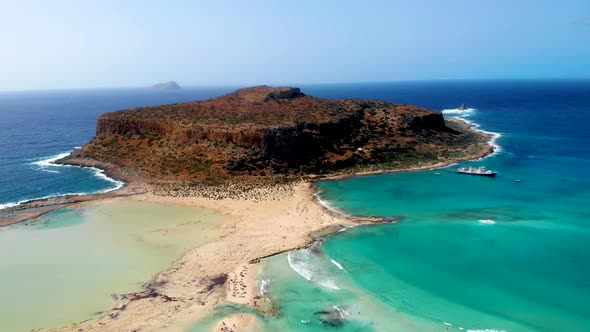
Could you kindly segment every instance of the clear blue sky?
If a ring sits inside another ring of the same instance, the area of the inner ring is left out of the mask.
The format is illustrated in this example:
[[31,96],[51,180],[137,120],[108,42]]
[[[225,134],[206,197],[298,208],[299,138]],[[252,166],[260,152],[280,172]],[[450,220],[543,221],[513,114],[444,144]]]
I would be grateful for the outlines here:
[[175,80],[182,85],[224,85],[353,82],[437,79],[521,78],[590,78],[590,0],[446,0],[383,1],[309,0],[288,1],[270,0],[228,1],[130,1],[0,0],[0,90],[146,86],[160,81]]

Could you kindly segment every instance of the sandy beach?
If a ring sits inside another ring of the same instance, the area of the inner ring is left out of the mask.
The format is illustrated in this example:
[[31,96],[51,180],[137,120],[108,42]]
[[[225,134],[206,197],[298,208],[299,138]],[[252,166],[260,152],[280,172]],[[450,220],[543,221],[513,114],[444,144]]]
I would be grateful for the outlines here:
[[[256,307],[256,296],[255,281],[259,268],[256,264],[260,259],[309,245],[313,240],[309,235],[322,229],[326,235],[346,225],[392,222],[378,218],[354,218],[343,215],[322,205],[315,196],[312,181],[320,179],[338,179],[351,176],[441,168],[462,160],[481,158],[493,152],[493,147],[486,145],[466,156],[452,160],[445,160],[403,169],[351,172],[326,176],[308,176],[297,182],[264,186],[245,187],[239,183],[216,187],[206,186],[189,186],[182,188],[166,185],[154,187],[140,181],[135,177],[123,176],[112,167],[105,167],[109,175],[127,180],[126,186],[119,190],[105,194],[44,199],[30,202],[25,205],[4,212],[6,217],[0,226],[34,218],[56,209],[94,204],[116,197],[121,200],[143,201],[208,208],[228,217],[221,230],[222,235],[186,252],[168,269],[158,274],[137,293],[118,295],[119,302],[114,308],[94,318],[65,327],[42,330],[47,331],[184,331],[200,319],[212,313],[217,305],[224,302],[231,302]],[[250,315],[235,315],[227,318],[216,327],[216,331],[241,331],[255,326],[256,318]],[[473,130],[470,125],[462,121],[453,121],[456,125]],[[489,135],[475,129],[489,140]]]
[[[316,202],[311,183],[301,183],[265,189],[264,196],[276,198],[256,201],[244,199],[214,199],[198,197],[165,197],[152,194],[136,195],[125,199],[204,207],[215,210],[229,217],[229,222],[223,225],[223,233],[220,237],[187,252],[169,269],[162,272],[145,285],[145,291],[121,296],[118,306],[98,318],[66,327],[51,329],[47,331],[138,331],[183,331],[194,322],[212,312],[217,304],[226,301],[250,305],[254,304],[257,265],[252,263],[263,257],[306,246],[310,241],[310,232],[338,225],[347,225],[380,220],[368,218],[355,219],[339,216],[327,210]],[[232,326],[236,323],[236,331],[240,331],[239,326],[250,325],[253,317],[242,316],[247,318],[248,323],[242,323],[240,318],[232,317]]]

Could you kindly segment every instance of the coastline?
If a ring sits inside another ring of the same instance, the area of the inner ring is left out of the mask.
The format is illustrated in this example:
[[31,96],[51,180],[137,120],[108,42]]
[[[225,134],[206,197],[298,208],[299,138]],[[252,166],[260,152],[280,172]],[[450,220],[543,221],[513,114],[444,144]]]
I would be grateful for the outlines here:
[[[66,327],[43,330],[48,331],[104,331],[141,329],[147,331],[156,331],[164,328],[170,331],[183,331],[197,320],[210,314],[219,303],[230,302],[258,307],[254,281],[259,259],[287,251],[306,247],[317,238],[310,233],[318,232],[324,236],[343,227],[365,223],[371,220],[384,221],[376,218],[346,218],[328,212],[314,200],[312,184],[308,182],[301,182],[290,186],[291,195],[284,195],[278,200],[267,200],[255,202],[233,199],[214,199],[191,197],[164,197],[151,194],[136,195],[125,199],[203,207],[218,211],[230,217],[224,228],[223,236],[187,252],[168,269],[160,273],[144,285],[145,291],[121,295],[119,303],[100,317]],[[228,279],[234,281],[237,288],[228,286]],[[269,187],[269,194],[281,193]]]
[[[92,168],[100,170],[109,178],[122,183],[121,187],[111,191],[93,194],[71,194],[33,199],[0,210],[0,228],[27,220],[33,220],[45,214],[56,210],[73,206],[96,200],[141,194],[150,191],[149,185],[142,181],[140,174],[132,170],[124,170],[112,164],[89,159],[70,159],[65,157],[50,161],[57,165]],[[484,137],[486,141],[485,147],[473,154],[419,166],[394,169],[383,168],[371,171],[345,172],[339,172],[326,175],[309,175],[305,177],[311,182],[322,180],[337,180],[355,176],[359,176],[439,169],[448,167],[460,162],[472,160],[478,160],[494,154],[498,149],[494,142],[499,135],[478,129],[478,125],[462,118],[450,118],[445,121],[455,124],[465,131],[475,133]]]
[[462,118],[449,118],[445,120],[459,126],[462,130],[474,132],[483,136],[486,140],[486,147],[474,154],[455,159],[442,161],[431,164],[405,168],[397,169],[389,169],[370,171],[365,171],[349,173],[335,174],[323,176],[318,176],[317,180],[338,180],[356,176],[364,176],[382,174],[432,170],[446,168],[461,162],[475,160],[480,160],[492,155],[498,151],[498,147],[495,141],[499,136],[499,134],[485,131],[478,129],[479,125]]
[[50,158],[44,161],[49,165],[60,166],[67,166],[93,169],[110,181],[119,184],[116,188],[111,189],[97,193],[76,193],[36,198],[18,202],[13,205],[0,209],[0,228],[28,220],[33,220],[55,210],[77,206],[89,202],[111,198],[142,194],[147,192],[146,186],[140,181],[138,177],[126,174],[111,164],[96,161],[84,160],[67,161],[63,155],[60,159]]
[[[0,221],[0,227],[40,216],[52,211],[117,197],[154,202],[188,205],[209,208],[231,217],[220,238],[186,252],[168,269],[161,272],[144,285],[144,291],[121,295],[119,302],[115,307],[98,317],[66,327],[41,330],[46,331],[102,331],[139,329],[149,331],[165,329],[171,331],[185,331],[188,326],[212,313],[217,305],[223,302],[230,302],[257,307],[257,296],[254,283],[257,264],[261,259],[289,251],[303,248],[345,227],[394,221],[377,218],[356,218],[345,215],[321,203],[312,183],[321,180],[335,180],[355,176],[444,168],[462,161],[480,159],[493,153],[494,149],[489,143],[492,138],[491,134],[475,129],[474,125],[460,119],[447,119],[465,129],[483,135],[488,143],[476,154],[420,166],[401,169],[346,173],[323,176],[311,176],[302,181],[283,186],[268,187],[256,192],[259,197],[233,198],[207,198],[204,192],[192,193],[187,197],[160,196],[142,181],[137,174],[125,173],[113,165],[87,160],[61,160],[57,162],[84,167],[102,168],[108,176],[126,182],[122,188],[107,193],[56,197],[30,201],[14,208],[15,216],[10,223]],[[230,321],[237,326],[234,332],[256,324],[256,317],[249,315],[232,315]],[[240,288],[230,288],[227,280],[234,280]],[[248,273],[240,275],[246,265]],[[7,210],[0,210],[0,218]]]

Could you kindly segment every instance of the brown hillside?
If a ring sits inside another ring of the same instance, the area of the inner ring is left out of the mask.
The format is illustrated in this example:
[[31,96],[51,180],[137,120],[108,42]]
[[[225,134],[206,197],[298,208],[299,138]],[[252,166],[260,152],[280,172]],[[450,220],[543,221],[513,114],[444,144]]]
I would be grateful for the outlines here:
[[355,169],[398,168],[462,158],[485,147],[485,137],[455,126],[450,129],[440,113],[415,106],[398,105],[380,101],[355,99],[321,99],[305,95],[297,88],[277,88],[262,86],[238,90],[227,95],[203,101],[139,108],[102,114],[97,121],[96,137],[81,149],[72,153],[69,163],[88,164],[90,160],[113,164],[126,173],[159,180],[181,180],[196,181],[228,178],[232,176],[253,177],[280,175],[292,176],[311,173],[328,173]]

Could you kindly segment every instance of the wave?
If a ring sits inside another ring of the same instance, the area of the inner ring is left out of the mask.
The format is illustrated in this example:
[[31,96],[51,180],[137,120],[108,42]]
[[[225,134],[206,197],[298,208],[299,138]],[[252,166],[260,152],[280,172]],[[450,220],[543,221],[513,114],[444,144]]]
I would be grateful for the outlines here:
[[[94,167],[84,167],[73,165],[67,165],[59,164],[55,163],[56,161],[64,158],[70,155],[70,153],[77,149],[81,148],[76,146],[73,150],[48,157],[31,163],[33,165],[39,166],[41,171],[48,171],[47,168],[67,167],[71,167],[84,168],[92,170],[94,176],[100,179],[114,184],[116,186],[114,188],[110,188],[99,191],[86,193],[81,194],[89,194],[104,193],[112,191],[117,190],[124,186],[125,182],[111,178],[106,175],[104,170]],[[69,194],[63,194],[59,196],[68,195]],[[59,171],[52,171],[59,173]],[[49,170],[50,173],[52,170]]]
[[345,319],[348,316],[350,316],[350,313],[347,311],[335,305],[334,304],[333,308],[337,310],[341,319]]
[[[470,332],[506,332],[505,330],[491,329],[468,329],[465,331]],[[449,327],[455,327],[452,323],[444,322],[443,320],[442,324]],[[458,330],[464,331],[466,329],[457,325]]]
[[484,224],[493,224],[497,223],[493,220],[489,219],[482,219],[480,220],[477,221]]
[[263,278],[259,280],[259,293],[262,295],[267,295],[269,290],[270,284],[270,279],[264,278]]
[[333,259],[331,259],[331,262],[341,270],[342,270],[346,271],[341,264]]
[[324,198],[320,194],[324,191],[319,190],[314,193],[315,197],[320,204],[321,205],[328,210],[333,212],[344,217],[350,217],[350,215],[335,207],[328,201],[323,199]]
[[29,202],[37,200],[39,200],[51,198],[69,196],[74,196],[85,195],[88,193],[66,193],[64,194],[48,195],[46,196],[35,198],[23,200],[16,202],[1,203],[0,206],[0,210],[7,208],[13,207]]
[[311,263],[312,255],[309,249],[302,249],[300,250],[290,251],[287,256],[289,265],[293,270],[306,279],[324,287],[335,290],[341,289],[331,280],[324,275],[327,273],[317,266],[315,266]]
[[464,110],[458,109],[445,109],[441,111],[443,114],[454,115],[453,118],[458,118],[469,124],[472,128],[484,133],[490,135],[491,137],[488,143],[493,147],[493,152],[489,155],[485,157],[477,159],[480,160],[492,156],[498,153],[502,150],[501,146],[496,141],[502,136],[500,133],[487,131],[480,129],[480,124],[468,119],[467,118],[476,113],[477,109],[473,108],[469,108]]
[[52,167],[63,166],[55,163],[56,161],[64,158],[70,155],[70,154],[73,150],[71,151],[62,153],[45,158],[31,163],[33,165],[35,165],[44,168],[48,167]]
[[[62,173],[54,168],[67,167],[72,167],[83,168],[91,170],[93,176],[102,180],[114,184],[114,187],[108,188],[102,190],[87,192],[64,193],[48,195],[46,196],[28,199],[15,202],[0,203],[0,210],[7,208],[14,207],[31,201],[56,197],[74,196],[105,193],[117,190],[123,187],[126,184],[122,181],[111,178],[106,175],[104,170],[94,167],[84,167],[72,165],[64,165],[55,163],[55,162],[68,156],[74,150],[58,154],[31,162],[30,165],[38,166],[35,170],[49,173],[58,174]],[[74,148],[78,149],[79,147]]]
[[457,114],[466,116],[472,114],[477,110],[473,108],[468,108],[466,109],[446,109],[442,110],[442,113],[445,114]]

